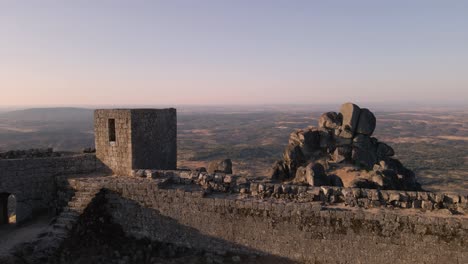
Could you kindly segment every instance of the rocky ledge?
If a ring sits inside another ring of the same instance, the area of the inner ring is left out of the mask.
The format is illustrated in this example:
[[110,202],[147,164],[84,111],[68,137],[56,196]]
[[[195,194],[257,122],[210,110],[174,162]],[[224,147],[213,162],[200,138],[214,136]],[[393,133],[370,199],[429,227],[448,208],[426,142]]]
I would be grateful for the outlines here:
[[394,158],[395,153],[391,147],[372,136],[376,126],[376,119],[374,114],[368,109],[360,107],[352,103],[346,103],[341,106],[340,113],[328,112],[321,115],[318,122],[318,127],[311,126],[307,128],[294,131],[290,135],[288,144],[283,154],[283,159],[275,163],[270,174],[273,180],[298,183],[314,186],[326,186],[353,187],[377,189],[409,190],[413,191],[421,190],[421,186],[417,182],[414,173],[403,166],[401,162]]

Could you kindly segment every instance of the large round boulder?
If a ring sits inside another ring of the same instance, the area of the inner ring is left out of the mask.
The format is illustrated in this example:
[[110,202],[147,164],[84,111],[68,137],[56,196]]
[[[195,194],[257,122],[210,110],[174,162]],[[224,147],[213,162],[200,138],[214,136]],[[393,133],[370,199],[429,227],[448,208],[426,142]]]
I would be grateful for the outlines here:
[[374,131],[376,127],[376,119],[373,113],[369,110],[365,108],[364,108],[360,110],[360,113],[357,127],[356,128],[356,133],[368,135],[371,136]]
[[290,178],[289,171],[287,167],[284,162],[285,161],[277,161],[273,166],[269,174],[270,174],[271,179],[276,180],[282,180],[280,181],[286,180]]
[[393,148],[386,144],[382,142],[379,142],[377,145],[377,157],[380,159],[385,159],[383,158],[394,156],[395,152],[394,152]]
[[315,151],[320,149],[320,132],[317,128],[313,127],[309,127],[305,129],[300,129],[295,131],[290,134],[289,139],[289,144],[303,148],[305,154],[310,152],[311,153]]
[[324,167],[319,163],[310,163],[306,165],[308,166],[303,166],[298,168],[295,176],[294,182],[299,183],[306,183],[310,185],[311,186],[326,186],[330,185],[330,178],[326,175]]
[[342,121],[342,130],[344,130],[354,135],[355,132],[357,127],[361,109],[357,105],[350,103],[346,103],[341,106],[340,111],[343,120]]
[[219,160],[213,161],[209,164],[208,168],[208,172],[209,174],[213,174],[217,172],[229,174],[232,174],[232,163],[231,159],[225,159],[223,160]]
[[372,138],[366,135],[360,134],[353,138],[353,144],[352,142],[353,147],[357,148],[371,152],[376,152],[376,148],[377,148],[376,144],[375,139]]

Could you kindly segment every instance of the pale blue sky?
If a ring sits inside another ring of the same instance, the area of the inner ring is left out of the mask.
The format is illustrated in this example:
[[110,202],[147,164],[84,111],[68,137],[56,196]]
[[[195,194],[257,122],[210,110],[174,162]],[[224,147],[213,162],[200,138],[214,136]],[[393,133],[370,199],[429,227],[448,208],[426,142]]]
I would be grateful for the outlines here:
[[462,103],[468,100],[468,1],[358,1],[253,1],[203,1],[116,1],[40,1],[0,0],[0,105],[187,104],[224,104],[331,103],[347,101],[366,102],[423,102]]

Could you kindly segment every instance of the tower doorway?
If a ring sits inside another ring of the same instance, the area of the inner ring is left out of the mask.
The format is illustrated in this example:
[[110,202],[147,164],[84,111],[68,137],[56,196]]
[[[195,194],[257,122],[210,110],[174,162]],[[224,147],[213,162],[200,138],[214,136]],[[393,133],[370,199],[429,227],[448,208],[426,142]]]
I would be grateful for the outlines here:
[[15,224],[16,222],[16,199],[15,195],[7,193],[0,193],[0,225],[9,224]]

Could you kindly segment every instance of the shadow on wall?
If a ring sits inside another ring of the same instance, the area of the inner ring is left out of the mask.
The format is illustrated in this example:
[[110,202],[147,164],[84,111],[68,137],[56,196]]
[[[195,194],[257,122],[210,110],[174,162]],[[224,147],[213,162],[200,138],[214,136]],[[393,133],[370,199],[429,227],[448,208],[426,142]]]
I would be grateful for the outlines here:
[[[136,201],[123,198],[118,194],[107,190],[102,190],[93,200],[83,213],[78,223],[72,231],[71,235],[63,244],[57,258],[52,263],[93,263],[97,262],[112,263],[122,260],[126,263],[211,263],[215,262],[230,263],[297,263],[288,259],[267,254],[263,252],[204,234],[173,219],[162,215],[156,210],[140,206]],[[123,212],[116,207],[122,206],[138,210],[142,213],[135,215],[126,215],[117,216]],[[155,227],[154,232],[144,230],[137,224],[131,223],[144,221],[148,224]],[[117,223],[116,215],[122,222],[124,218],[127,223],[123,225]],[[120,200],[116,204],[116,198]]]

